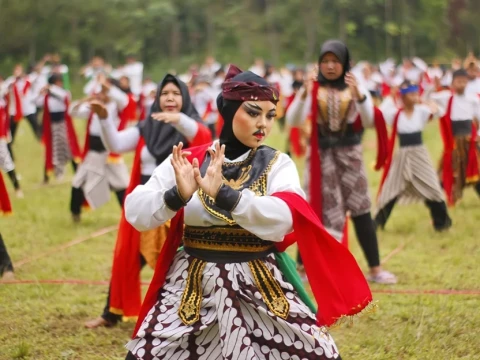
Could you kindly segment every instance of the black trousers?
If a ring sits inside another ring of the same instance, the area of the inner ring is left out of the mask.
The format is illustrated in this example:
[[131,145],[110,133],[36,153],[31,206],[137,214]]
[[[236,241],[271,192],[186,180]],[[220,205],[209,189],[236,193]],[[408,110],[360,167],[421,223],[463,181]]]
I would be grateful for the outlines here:
[[[37,114],[35,113],[27,116],[26,117],[26,118],[29,123],[36,138],[39,140],[41,139],[41,132],[39,124],[38,125]],[[11,116],[10,119],[10,128],[12,139],[12,143],[14,142],[19,123],[15,122],[14,117],[15,116]]]
[[13,272],[14,270],[13,265],[10,257],[7,251],[2,235],[0,233],[0,276],[2,276],[4,272],[8,272],[6,271]]
[[[101,316],[102,318],[106,320],[113,325],[117,324],[122,319],[122,315],[115,314],[110,312],[110,303],[111,289],[109,286],[109,290],[105,307]],[[144,257],[140,254],[140,260],[141,270],[146,265],[146,261]]]
[[[81,207],[85,200],[85,197],[82,189],[78,188],[72,187],[71,192],[71,196],[70,209],[71,213],[75,215],[79,215],[81,212]],[[118,202],[123,209],[123,205],[125,196],[126,189],[122,190],[120,190],[115,192]]]
[[475,190],[478,196],[480,197],[480,182],[479,182],[475,184]]
[[7,173],[7,174],[11,181],[13,185],[15,190],[19,190],[20,189],[20,185],[17,177],[16,174],[15,170],[12,170]]
[[370,212],[366,214],[360,215],[361,216],[352,217],[355,232],[363,252],[367,260],[369,267],[375,267],[380,265],[380,257],[379,252],[378,241],[376,233],[375,225]]
[[[429,200],[425,200],[425,204],[430,211],[430,215],[433,221],[434,227],[437,230],[441,230],[450,227],[452,223],[451,219],[448,214],[446,203],[442,201],[438,202]],[[378,227],[384,228],[398,199],[399,198],[395,198],[388,203],[380,210],[375,218],[375,222]]]

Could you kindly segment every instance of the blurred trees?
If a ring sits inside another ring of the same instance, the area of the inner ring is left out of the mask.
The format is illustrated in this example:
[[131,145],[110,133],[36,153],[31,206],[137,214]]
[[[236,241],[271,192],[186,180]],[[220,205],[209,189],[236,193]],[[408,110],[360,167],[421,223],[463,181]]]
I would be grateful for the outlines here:
[[455,54],[463,56],[469,51],[480,52],[480,0],[67,0],[0,0],[0,65],[4,71],[16,61],[32,62],[48,52],[59,52],[66,63],[77,66],[86,62],[95,54],[102,55],[114,64],[120,62],[129,53],[137,54],[148,66],[163,63],[174,67],[200,60],[210,53],[222,62],[234,62],[246,67],[257,56],[275,64],[295,62],[315,61],[321,42],[329,38],[339,38],[347,42],[354,58],[378,61],[390,56],[397,58],[416,55],[429,60],[437,58],[447,63]]

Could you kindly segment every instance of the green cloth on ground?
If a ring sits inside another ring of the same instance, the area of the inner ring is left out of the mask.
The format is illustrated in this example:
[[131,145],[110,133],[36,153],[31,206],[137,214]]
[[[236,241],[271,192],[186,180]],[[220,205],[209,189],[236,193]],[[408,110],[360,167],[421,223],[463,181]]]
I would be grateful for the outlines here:
[[312,300],[307,292],[299,275],[296,268],[296,263],[287,253],[283,252],[279,253],[278,252],[274,254],[279,267],[279,268],[285,277],[288,282],[293,285],[298,294],[300,298],[310,309],[314,314],[317,312],[316,306]]

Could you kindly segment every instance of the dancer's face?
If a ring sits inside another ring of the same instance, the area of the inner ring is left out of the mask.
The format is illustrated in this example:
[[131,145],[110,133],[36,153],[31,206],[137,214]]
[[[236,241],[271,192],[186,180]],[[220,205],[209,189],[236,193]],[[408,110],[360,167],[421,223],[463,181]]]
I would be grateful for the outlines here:
[[23,66],[21,65],[16,65],[14,68],[13,72],[13,76],[15,77],[19,77],[23,75]]
[[244,101],[235,114],[232,125],[233,132],[236,138],[247,147],[256,148],[263,144],[266,138],[269,134],[273,125],[276,115],[276,105],[269,101]]
[[165,112],[180,112],[183,104],[181,91],[178,86],[171,82],[170,82],[165,85],[161,91],[159,101],[161,110]]
[[320,70],[323,76],[328,80],[335,80],[341,77],[343,73],[343,65],[335,54],[331,53],[326,53],[320,61]]
[[416,104],[420,103],[420,97],[418,91],[414,92],[411,92],[406,94],[402,96],[402,101],[405,106],[412,106]]
[[452,87],[456,93],[461,94],[463,94],[468,83],[468,78],[465,76],[458,76],[454,78],[452,82]]
[[119,80],[119,84],[121,89],[124,90],[128,89],[130,86],[130,82],[128,77],[124,76],[122,76]]

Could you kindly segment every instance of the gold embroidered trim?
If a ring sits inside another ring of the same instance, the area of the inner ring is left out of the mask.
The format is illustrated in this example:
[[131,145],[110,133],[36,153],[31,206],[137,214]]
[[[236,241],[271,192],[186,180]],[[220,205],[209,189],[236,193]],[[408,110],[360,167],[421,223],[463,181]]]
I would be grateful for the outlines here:
[[189,248],[196,249],[219,251],[245,252],[260,252],[268,250],[274,246],[272,245],[256,246],[252,245],[230,244],[217,244],[203,243],[190,239],[184,239],[184,246]]
[[[329,89],[321,87],[318,92],[317,99],[319,110],[319,118],[315,120],[324,127],[334,131],[345,131],[348,122],[347,118],[353,107],[353,100],[351,92],[349,88],[343,90]],[[333,92],[332,97],[329,92]],[[336,129],[337,125],[340,129]],[[334,124],[334,121],[339,123]]]
[[194,258],[188,269],[188,272],[186,286],[181,301],[178,312],[178,314],[183,323],[188,326],[192,325],[200,319],[200,309],[202,298],[202,277],[206,262],[200,259]]
[[230,167],[233,166],[239,166],[248,163],[253,157],[256,153],[257,149],[254,149],[250,151],[250,153],[247,157],[247,158],[241,161],[233,162],[225,162],[221,165],[224,166]]
[[252,164],[248,166],[244,167],[241,170],[242,172],[239,178],[235,180],[233,179],[228,180],[222,176],[224,184],[229,186],[235,190],[240,190],[242,189],[244,184],[250,179],[250,177],[249,173],[252,168]]
[[[258,196],[265,196],[267,192],[267,183],[268,175],[276,161],[277,161],[280,154],[277,150],[274,156],[260,176],[247,188],[254,192]],[[198,194],[203,206],[208,213],[217,218],[226,222],[227,224],[232,226],[236,224],[235,220],[212,208],[215,203],[214,199],[206,194],[202,189],[198,189]],[[234,163],[224,163],[225,165]],[[254,151],[252,149],[252,154]],[[236,163],[237,165],[240,163]]]
[[271,169],[278,159],[280,152],[278,151],[277,150],[274,156],[265,169],[261,176],[250,185],[249,188],[251,190],[258,196],[265,196],[267,192],[267,184],[268,176],[271,170]]
[[[378,302],[376,301],[372,301],[361,311],[357,313],[354,315],[344,315],[337,319],[334,324],[333,324],[329,327],[330,329],[339,327],[343,325],[347,324],[347,326],[352,326],[355,319],[360,318],[360,317],[374,313],[378,310]],[[358,306],[360,309],[362,305],[359,304]]]
[[236,225],[236,221],[231,218],[217,211],[210,207],[207,203],[208,202],[212,205],[216,204],[215,203],[214,199],[202,191],[201,187],[198,191],[198,195],[200,199],[205,210],[213,216],[224,221],[229,225]]
[[196,249],[219,251],[248,252],[262,252],[268,250],[275,245],[271,242],[262,240],[248,231],[242,228],[218,227],[211,227],[207,228],[203,227],[196,227],[186,226],[185,228],[183,242],[185,247]]
[[271,312],[275,315],[283,319],[287,319],[288,315],[289,315],[290,305],[277,281],[262,260],[258,259],[249,262],[248,264],[255,280],[256,285],[260,292],[264,301]]

